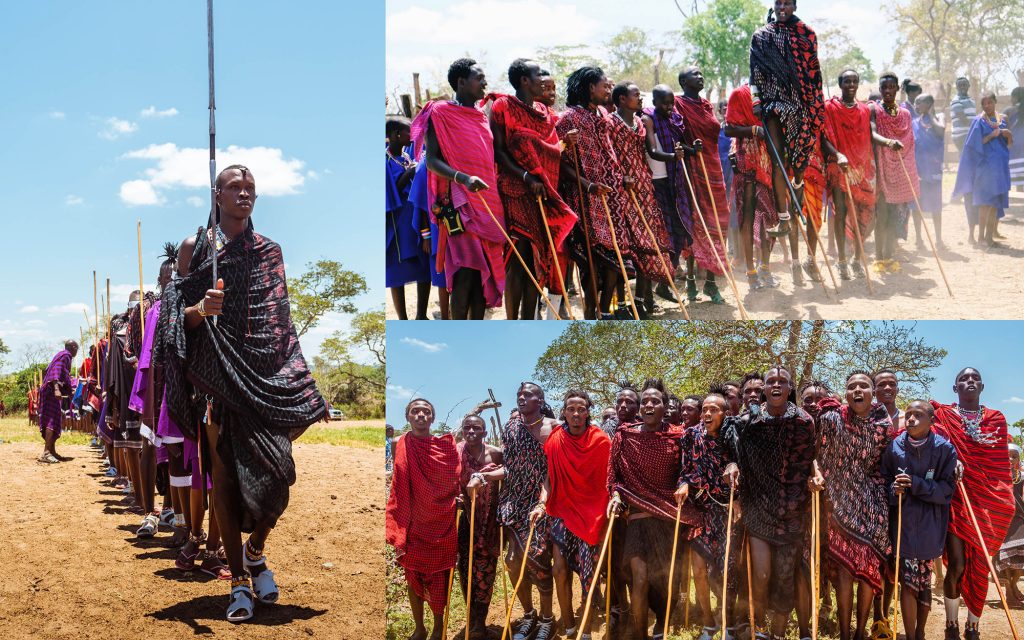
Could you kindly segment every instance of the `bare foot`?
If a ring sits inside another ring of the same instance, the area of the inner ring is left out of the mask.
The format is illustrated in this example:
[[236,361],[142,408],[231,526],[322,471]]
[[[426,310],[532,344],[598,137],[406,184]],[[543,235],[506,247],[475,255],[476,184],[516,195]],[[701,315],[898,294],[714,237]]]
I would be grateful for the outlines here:
[[426,640],[427,636],[427,632],[425,627],[420,627],[415,630],[412,635],[408,636],[408,640]]

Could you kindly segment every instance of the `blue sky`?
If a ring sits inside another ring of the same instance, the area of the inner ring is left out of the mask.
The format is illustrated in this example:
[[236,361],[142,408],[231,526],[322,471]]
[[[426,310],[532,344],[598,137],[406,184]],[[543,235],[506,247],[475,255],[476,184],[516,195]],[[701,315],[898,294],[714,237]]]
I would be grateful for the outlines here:
[[[0,107],[0,213],[3,223],[0,258],[0,336],[15,355],[27,345],[79,337],[83,304],[93,311],[92,271],[112,280],[114,309],[124,308],[129,291],[138,285],[135,220],[142,219],[144,278],[154,284],[163,241],[180,241],[205,221],[209,212],[206,5],[203,0],[150,3],[100,1],[84,3],[67,1],[10,4],[0,22],[0,76],[5,84]],[[382,185],[375,157],[380,147],[380,89],[384,73],[382,47],[384,3],[342,3],[323,0],[294,3],[215,1],[218,165],[243,162],[253,170],[261,196],[253,212],[256,229],[282,244],[289,275],[300,275],[307,263],[326,256],[364,274],[372,290],[356,302],[362,310],[381,305],[384,296],[379,224],[367,224],[366,214],[380,207]],[[302,339],[305,352],[311,356],[329,332],[347,326],[344,316],[332,316]]]
[[[531,379],[537,359],[565,325],[554,322],[396,322],[388,322],[388,374],[389,378],[387,420],[396,426],[404,424],[403,407],[413,395],[425,397],[434,403],[441,419],[450,411],[454,421],[486,397],[488,387],[493,388],[498,399],[504,405],[501,409],[503,420],[515,405],[515,392],[522,381]],[[1019,322],[975,321],[927,321],[914,323],[916,333],[930,344],[944,347],[949,353],[941,365],[932,371],[935,381],[931,390],[932,396],[943,402],[953,402],[952,382],[957,372],[967,365],[981,369],[986,386],[982,403],[1003,411],[1010,423],[1024,416],[1024,387],[1017,368],[1024,357],[1024,333]]]

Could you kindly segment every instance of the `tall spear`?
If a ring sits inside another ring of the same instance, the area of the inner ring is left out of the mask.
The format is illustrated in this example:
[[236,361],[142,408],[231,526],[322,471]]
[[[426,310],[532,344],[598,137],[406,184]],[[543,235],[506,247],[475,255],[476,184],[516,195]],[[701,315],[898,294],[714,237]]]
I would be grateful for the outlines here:
[[[215,228],[218,222],[216,210],[216,147],[215,108],[214,55],[213,0],[207,0],[208,48],[209,110],[209,134],[210,138],[209,151],[209,160],[211,199],[211,208],[209,220],[209,229],[211,237],[210,246],[210,253],[212,261],[212,288],[216,288],[218,279],[216,236]],[[212,319],[213,324],[217,325],[217,319],[215,315]]]

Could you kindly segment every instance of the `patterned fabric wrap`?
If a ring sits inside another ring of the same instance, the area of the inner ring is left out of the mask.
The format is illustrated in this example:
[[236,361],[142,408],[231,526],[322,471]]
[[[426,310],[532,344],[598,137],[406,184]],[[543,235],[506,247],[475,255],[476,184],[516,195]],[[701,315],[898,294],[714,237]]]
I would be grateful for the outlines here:
[[[665,163],[668,179],[674,199],[675,209],[662,205],[662,215],[672,217],[671,224],[674,251],[678,253],[687,249],[692,243],[694,222],[691,202],[684,172],[683,160],[676,159]],[[683,142],[684,138],[685,124],[681,115],[673,110],[670,116],[665,117],[651,106],[642,112],[651,118],[655,133],[662,149],[667,153],[671,153],[677,143]]]
[[771,22],[759,28],[753,35],[750,48],[750,82],[758,88],[763,115],[775,114],[782,124],[784,150],[791,168],[796,172],[806,168],[824,122],[822,80],[817,51],[817,41],[815,32],[794,15],[786,22]]
[[[608,467],[608,494],[618,492],[631,511],[642,511],[665,520],[675,522],[676,506],[674,494],[681,470],[680,440],[681,430],[678,426],[667,426],[659,431],[643,431],[641,422],[619,426],[612,440],[610,459]],[[700,524],[699,513],[692,504],[684,505],[680,521],[692,526]]]
[[470,584],[472,588],[471,599],[472,604],[487,605],[491,600],[499,553],[499,527],[497,521],[497,501],[493,486],[489,484],[479,488],[476,494],[476,508],[473,541],[473,562],[471,579],[467,580],[467,573],[470,523],[471,518],[469,494],[464,491],[473,473],[493,471],[499,467],[493,463],[481,464],[466,451],[465,442],[459,442],[457,446],[461,462],[460,483],[464,496],[465,504],[459,524],[459,557],[458,568],[464,596],[466,584]]
[[902,585],[915,593],[915,598],[918,604],[931,608],[931,589],[933,574],[934,559],[923,560],[912,558],[902,558],[900,564],[900,580]]
[[570,570],[579,577],[582,587],[582,594],[585,599],[591,585],[595,574],[597,555],[597,546],[589,544],[573,533],[561,518],[552,517],[548,533],[550,544],[558,547]]
[[54,386],[60,387],[62,395],[67,396],[71,391],[70,371],[72,360],[71,354],[66,349],[62,349],[52,359],[45,372],[42,385],[38,394],[39,410],[39,425],[41,436],[45,439],[47,430],[54,430],[59,438],[62,430],[62,402],[54,394]]
[[[506,473],[498,498],[498,523],[506,528],[516,540],[520,550],[525,546],[529,532],[528,515],[539,499],[542,486],[548,474],[548,467],[543,445],[531,434],[518,413],[513,412],[501,434],[504,466]],[[550,558],[547,552],[547,529],[551,520],[545,515],[540,517],[535,526],[535,531],[527,555],[532,576],[545,575],[550,571]]]
[[876,160],[878,171],[878,187],[886,202],[893,204],[912,203],[920,191],[920,182],[917,171],[912,121],[909,111],[901,107],[895,117],[888,114],[882,105],[872,104],[871,108],[874,112],[877,132],[884,137],[900,141],[903,145],[903,149],[897,150],[881,147],[876,150]]
[[1024,570],[1024,482],[1019,482],[1012,486],[1012,491],[1014,499],[1015,511],[1006,535],[997,557],[997,570],[1011,569]]
[[[826,133],[833,146],[847,157],[849,168],[845,174],[835,162],[829,162],[826,168],[827,188],[831,190],[839,189],[846,194],[846,180],[848,180],[857,212],[856,218],[860,223],[862,237],[873,219],[876,198],[875,165],[870,124],[870,107],[863,103],[857,103],[851,109],[845,106],[840,97],[831,97],[825,104]],[[853,216],[848,215],[846,225],[847,237],[854,238]],[[846,195],[846,204],[850,206]]]
[[883,404],[873,403],[867,416],[863,419],[856,416],[848,405],[842,405],[833,398],[825,398],[820,403],[821,446],[819,462],[825,481],[829,510],[829,556],[858,579],[868,581],[875,590],[880,592],[882,585],[881,564],[890,554],[888,488],[881,470],[882,456],[892,439],[893,425]]
[[243,531],[250,532],[257,522],[273,525],[287,506],[290,485],[296,480],[290,444],[311,424],[323,418],[327,409],[304,359],[290,315],[283,256],[278,244],[253,231],[251,222],[243,233],[218,251],[218,277],[224,281],[224,303],[216,325],[206,320],[192,332],[185,328],[185,309],[200,302],[211,283],[212,273],[208,234],[199,231],[188,275],[164,287],[155,360],[163,363],[169,415],[187,436],[194,440],[205,406],[201,393],[212,400],[212,422],[220,427],[216,450],[228,469],[237,476]]

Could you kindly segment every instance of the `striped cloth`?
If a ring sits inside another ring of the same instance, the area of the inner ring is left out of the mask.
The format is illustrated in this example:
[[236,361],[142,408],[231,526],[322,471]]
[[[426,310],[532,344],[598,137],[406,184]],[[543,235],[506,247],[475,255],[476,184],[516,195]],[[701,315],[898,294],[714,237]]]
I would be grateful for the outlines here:
[[968,96],[957,96],[950,102],[951,122],[951,136],[954,143],[958,149],[962,148],[963,143],[971,126],[971,123],[977,114],[977,110],[975,102]]

